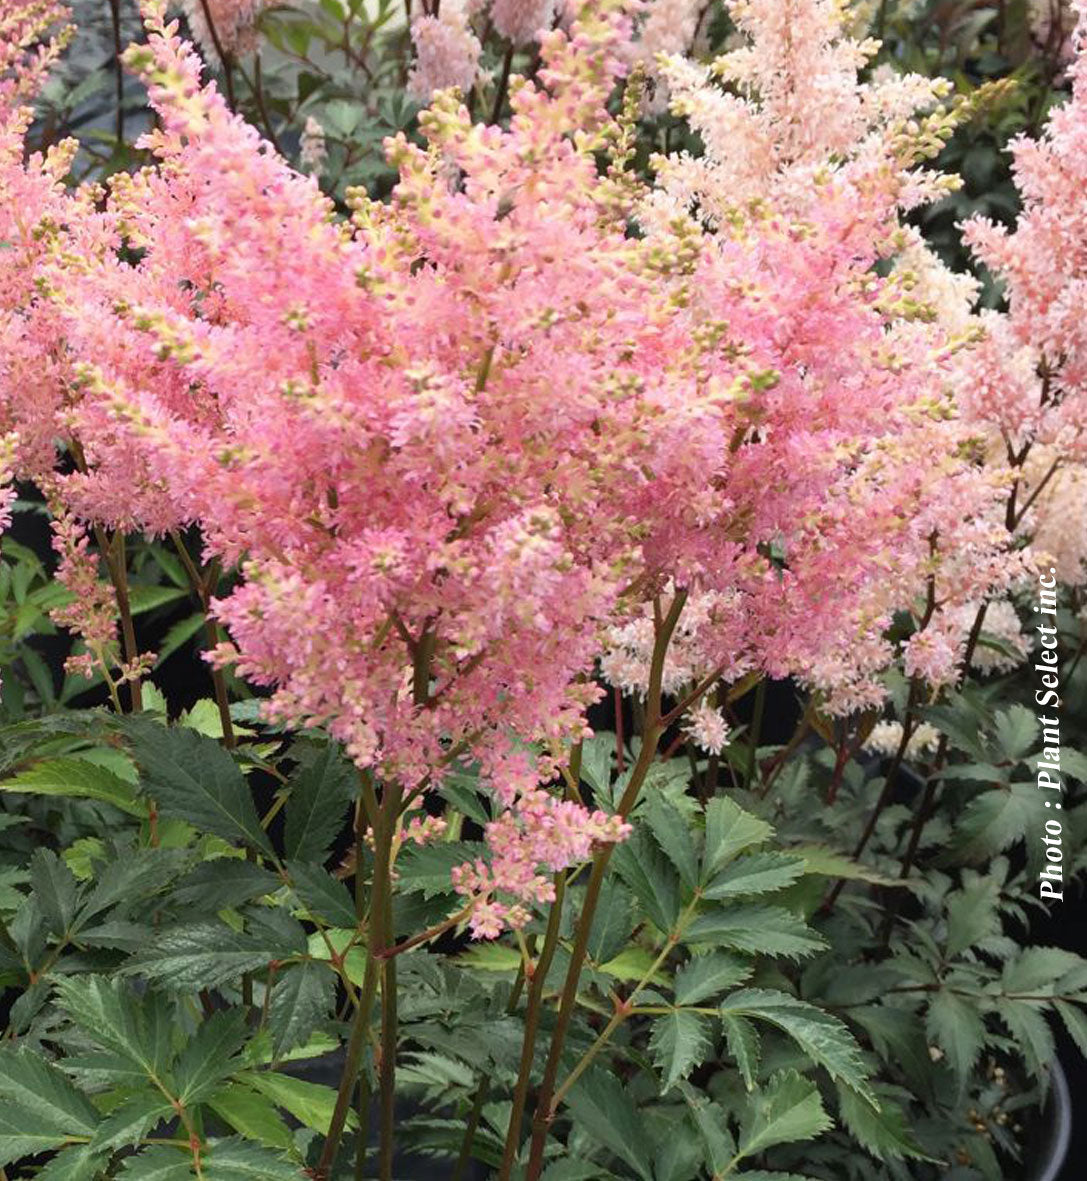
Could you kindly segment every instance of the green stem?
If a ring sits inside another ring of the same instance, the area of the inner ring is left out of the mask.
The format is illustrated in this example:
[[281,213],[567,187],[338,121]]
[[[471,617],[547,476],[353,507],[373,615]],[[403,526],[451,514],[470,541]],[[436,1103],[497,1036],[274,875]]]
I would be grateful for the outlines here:
[[[365,773],[362,778],[362,789],[365,811],[374,816],[374,874],[370,894],[367,960],[359,1002],[351,1027],[344,1068],[328,1133],[314,1176],[319,1181],[329,1178],[340,1145],[364,1049],[369,1035],[371,1015],[376,994],[380,964],[377,953],[385,944],[385,920],[388,910],[387,901],[391,891],[391,850],[396,813],[387,806],[394,797],[390,792],[382,807],[378,807],[371,777]],[[365,826],[362,822],[364,811],[361,807],[356,814],[356,872],[360,874],[363,862]],[[356,917],[361,927],[363,920],[363,892],[356,888]]]
[[551,906],[541,954],[533,970],[526,1007],[525,1024],[519,1069],[498,1181],[509,1181],[519,1147],[521,1127],[530,1083],[541,1012],[543,991],[558,942],[565,888],[565,876],[560,873],[555,875],[555,899]]
[[749,790],[753,788],[757,768],[757,754],[763,721],[765,706],[767,681],[764,677],[757,686],[754,704],[754,710],[749,737],[745,785]]
[[[591,926],[614,845],[608,844],[599,848],[594,858],[572,950],[533,1121],[533,1134],[525,1181],[538,1181],[542,1170],[544,1147],[554,1117],[553,1098],[566,1037],[576,1004],[579,981],[587,950]],[[662,617],[659,607],[655,612],[655,640],[651,663],[641,747],[626,788],[616,813],[625,820],[632,809],[654,759],[663,730],[661,704],[664,665],[667,650],[687,597],[686,590],[679,590],[666,615]]]

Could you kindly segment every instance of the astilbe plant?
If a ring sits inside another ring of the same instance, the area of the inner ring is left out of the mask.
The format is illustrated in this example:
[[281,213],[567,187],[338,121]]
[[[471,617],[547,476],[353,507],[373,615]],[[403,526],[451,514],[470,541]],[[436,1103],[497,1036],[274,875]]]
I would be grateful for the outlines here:
[[[762,669],[778,675],[819,670],[839,689],[888,659],[881,632],[928,557],[927,537],[940,523],[968,521],[992,492],[961,456],[949,390],[958,339],[912,320],[891,280],[870,275],[913,181],[917,147],[903,124],[889,152],[822,180],[802,223],[768,182],[765,208],[696,220],[682,210],[676,168],[656,195],[622,171],[628,127],[605,111],[628,21],[618,9],[546,38],[539,83],[514,82],[510,129],[474,125],[452,94],[438,98],[421,121],[431,147],[390,144],[402,178],[387,207],[356,196],[352,229],[337,224],[311,180],[296,175],[198,79],[199,63],[152,11],[150,44],[128,55],[147,80],[164,128],[146,138],[160,164],[116,185],[101,219],[136,262],[105,252],[55,253],[52,289],[83,394],[75,416],[108,465],[116,430],[169,514],[200,523],[210,554],[242,568],[243,584],[215,607],[235,645],[217,654],[255,682],[274,687],[269,715],[294,724],[326,724],[358,762],[412,798],[462,752],[474,754],[514,819],[495,828],[495,866],[463,871],[480,934],[526,917],[494,896],[543,901],[551,888],[534,866],[563,867],[622,826],[539,792],[565,746],[580,736],[602,629],[622,611],[657,601],[658,634],[668,613],[658,599],[667,582],[718,596],[703,629],[717,676]],[[98,452],[89,449],[81,512],[116,526],[127,523],[95,477]],[[535,763],[518,744],[539,739],[554,754]],[[600,174],[594,152],[610,151],[614,164]],[[634,216],[650,231],[636,238],[625,231]],[[164,528],[149,510],[143,527]]]
[[[354,874],[372,857],[372,885],[355,918],[369,945],[343,1074],[317,1175],[332,1169],[381,985],[383,1127],[391,1130],[398,953],[463,923],[484,938],[523,928],[548,903],[545,959],[557,945],[565,869],[593,858],[537,1102],[527,1176],[537,1178],[563,1089],[557,1078],[611,851],[628,826],[663,735],[678,721],[715,754],[728,736],[701,696],[720,680],[798,676],[842,712],[880,703],[895,610],[949,618],[1023,572],[1002,512],[1010,475],[976,463],[976,424],[960,415],[955,389],[977,329],[958,289],[902,222],[948,183],[924,169],[958,116],[939,105],[945,89],[920,78],[858,83],[868,49],[842,37],[835,8],[816,2],[736,6],[735,17],[751,41],[713,67],[729,91],[678,60],[657,67],[706,152],[656,160],[653,183],[632,169],[643,73],[628,74],[633,23],[623,4],[591,4],[567,30],[542,33],[536,79],[511,78],[509,127],[475,123],[456,92],[440,92],[419,118],[425,146],[397,137],[386,148],[400,178],[387,204],[353,192],[349,223],[201,78],[201,64],[157,3],[146,4],[148,38],[125,58],[146,83],[159,124],[140,141],[150,163],[100,189],[63,190],[64,150],[23,161],[26,114],[11,116],[2,163],[5,233],[23,254],[3,280],[3,405],[15,470],[51,496],[76,598],[62,618],[82,626],[99,665],[111,664],[112,617],[86,561],[86,528],[100,533],[121,598],[124,532],[162,533],[199,525],[209,562],[237,569],[238,583],[209,607],[231,637],[212,657],[269,692],[263,718],[290,728],[322,727],[342,742],[360,775]],[[417,814],[426,792],[466,762],[475,762],[499,812],[486,826],[487,853],[453,869],[463,908],[398,946],[391,901],[398,849],[441,826]],[[606,812],[584,806],[577,775],[601,651],[607,676],[646,701],[640,750]],[[527,982],[525,1038],[501,1169],[511,1175],[530,1089],[546,971]],[[938,686],[959,654],[947,643],[909,642],[907,672]],[[138,686],[143,666],[127,635],[121,677]],[[511,39],[528,35],[525,14],[508,12]],[[955,289],[942,307],[914,291]],[[388,1176],[392,1136],[383,1134],[381,1169]],[[139,758],[158,766],[145,734]]]

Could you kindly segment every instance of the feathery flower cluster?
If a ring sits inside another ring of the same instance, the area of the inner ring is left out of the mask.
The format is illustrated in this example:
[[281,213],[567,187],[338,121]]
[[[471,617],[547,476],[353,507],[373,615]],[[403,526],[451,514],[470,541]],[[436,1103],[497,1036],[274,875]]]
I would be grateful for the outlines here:
[[[141,141],[157,164],[113,181],[109,195],[64,192],[46,162],[6,161],[0,185],[36,183],[17,207],[41,215],[15,235],[30,264],[4,326],[25,362],[28,341],[57,363],[49,394],[29,413],[31,368],[24,362],[4,410],[21,437],[40,439],[42,477],[74,519],[152,531],[198,522],[210,555],[240,569],[240,584],[213,608],[232,639],[216,656],[271,692],[268,714],[291,725],[326,725],[361,765],[410,787],[436,779],[456,757],[476,758],[503,811],[487,830],[491,859],[457,872],[481,937],[520,923],[551,888],[546,875],[623,836],[624,824],[543,791],[566,744],[583,737],[598,653],[613,684],[642,688],[654,611],[681,586],[691,594],[666,670],[666,690],[678,695],[709,674],[799,676],[847,709],[881,700],[877,674],[894,656],[883,634],[894,610],[922,598],[942,538],[943,619],[1008,578],[1002,526],[990,510],[1005,488],[974,462],[953,402],[960,352],[974,325],[940,321],[919,293],[953,303],[957,289],[900,224],[901,213],[947,186],[916,165],[938,149],[953,119],[939,109],[911,125],[908,116],[941,94],[924,78],[859,84],[863,48],[840,37],[835,7],[821,0],[736,5],[736,20],[753,41],[715,67],[739,95],[674,62],[667,77],[708,152],[659,161],[659,183],[647,188],[626,169],[640,93],[628,84],[619,116],[607,104],[630,56],[631,13],[622,0],[597,0],[569,28],[541,34],[538,80],[510,79],[510,127],[477,126],[453,92],[440,93],[419,119],[426,147],[395,138],[387,150],[401,177],[388,205],[354,193],[351,224],[338,223],[312,177],[298,175],[226,106],[155,0],[145,5],[149,38],[125,59],[145,79],[160,125]],[[914,667],[936,683],[957,642],[937,632],[910,644]],[[713,753],[728,740],[722,717],[706,706],[686,724],[695,741]],[[78,441],[81,471],[62,479],[53,473],[52,439]],[[882,278],[876,262],[907,259]],[[70,533],[75,579],[81,539]]]
[[196,42],[212,60],[221,48],[225,53],[236,54],[250,52],[256,45],[256,22],[261,12],[268,5],[268,0],[179,0]]
[[966,223],[964,236],[977,255],[1006,285],[1009,314],[987,321],[988,339],[974,355],[969,409],[977,431],[987,442],[990,464],[1006,463],[1012,475],[1017,499],[1011,502],[1018,534],[1033,540],[1036,550],[1058,561],[1062,579],[1081,584],[1087,575],[1077,493],[1084,487],[1087,458],[1087,198],[1087,2],[1076,0],[1078,56],[1071,68],[1072,92],[1069,102],[1053,110],[1039,139],[1020,138],[1012,143],[1013,172],[1025,208],[1012,232],[980,217]]
[[[902,723],[891,720],[885,720],[876,723],[863,745],[864,750],[883,757],[891,757],[896,753],[901,743],[904,732]],[[911,733],[905,749],[905,758],[910,759],[917,759],[936,750],[940,740],[940,732],[929,723],[922,722],[917,725]]]

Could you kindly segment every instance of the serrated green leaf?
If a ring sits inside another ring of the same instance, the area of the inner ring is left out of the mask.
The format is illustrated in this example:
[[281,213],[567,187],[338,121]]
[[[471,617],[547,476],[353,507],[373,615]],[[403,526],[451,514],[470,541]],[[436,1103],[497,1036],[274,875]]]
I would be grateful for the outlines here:
[[343,823],[346,811],[357,790],[357,770],[344,756],[339,744],[327,743],[320,746],[308,746],[301,757],[299,765],[290,782],[291,793],[285,810],[284,841],[285,857],[299,861],[324,862]]
[[1087,1015],[1080,1006],[1062,1000],[1054,1001],[1054,1007],[1060,1016],[1069,1035],[1081,1053],[1087,1057]]
[[[336,1092],[333,1088],[299,1079],[278,1072],[250,1071],[236,1076],[249,1086],[288,1112],[302,1124],[323,1134],[327,1134],[336,1102]],[[358,1124],[353,1114],[348,1118],[348,1127],[353,1128]]]
[[905,1114],[901,1107],[884,1093],[879,1096],[880,1105],[878,1110],[863,1101],[850,1089],[838,1085],[837,1090],[839,1111],[842,1121],[853,1136],[866,1150],[881,1161],[908,1159],[916,1159],[938,1163],[926,1155],[910,1131]]
[[723,909],[713,909],[699,916],[686,930],[683,941],[689,944],[714,944],[750,953],[796,957],[812,954],[826,947],[824,939],[797,916],[784,908],[767,905],[742,904]]
[[303,1175],[300,1170],[272,1150],[233,1137],[227,1140],[218,1142],[211,1148],[202,1162],[205,1181],[303,1181]]
[[76,911],[78,898],[78,886],[75,878],[68,866],[49,849],[39,847],[32,855],[30,863],[30,883],[48,929],[54,934],[61,935],[68,931]]
[[993,738],[999,751],[1005,760],[1014,762],[1033,750],[1035,745],[1038,731],[1038,720],[1033,712],[1021,704],[1017,703],[998,711],[993,718]]
[[749,1017],[768,1022],[786,1033],[818,1065],[822,1066],[835,1080],[843,1083],[871,1103],[875,1102],[861,1059],[859,1046],[846,1026],[838,1018],[786,993],[768,989],[746,989],[730,995],[720,1006],[721,1013]]
[[209,1099],[206,1104],[236,1132],[246,1138],[270,1148],[289,1149],[293,1146],[293,1138],[290,1130],[279,1113],[275,1104],[264,1095],[233,1080]]
[[176,1111],[170,1102],[158,1091],[147,1091],[124,1101],[102,1120],[90,1142],[93,1149],[99,1151],[116,1149],[137,1143],[159,1124],[176,1116]]
[[58,1131],[75,1136],[92,1134],[100,1119],[98,1112],[85,1096],[80,1093],[60,1070],[38,1054],[28,1049],[5,1047],[0,1053],[0,1098],[25,1108],[32,1118],[29,1127]]
[[804,860],[784,854],[771,852],[757,852],[750,855],[737,858],[715,875],[703,891],[703,897],[708,900],[720,900],[733,897],[752,896],[785,889],[797,880],[806,870]]
[[703,1015],[686,1010],[676,1009],[655,1019],[652,1024],[649,1047],[654,1063],[662,1075],[661,1092],[667,1092],[680,1078],[686,1078],[692,1069],[703,1061],[711,1049],[708,1021]]
[[974,1006],[945,988],[934,995],[926,1016],[926,1028],[929,1036],[946,1054],[949,1063],[958,1076],[960,1083],[964,1083],[981,1052],[985,1039],[985,1029],[983,1020]]
[[188,914],[194,911],[213,914],[227,908],[234,908],[259,897],[275,893],[282,885],[281,879],[275,874],[241,857],[217,857],[199,864],[183,877],[171,891],[169,901],[177,909]]
[[246,1039],[247,1024],[244,1012],[240,1009],[216,1011],[204,1020],[177,1060],[173,1072],[181,1102],[188,1108],[197,1104],[238,1066],[237,1055]]
[[1000,916],[997,908],[1000,896],[1000,884],[990,877],[981,877],[951,894],[947,902],[947,954],[949,958],[954,957],[992,935],[999,932],[1001,928]]
[[0,791],[98,800],[112,805],[127,813],[140,817],[146,816],[148,811],[146,802],[140,799],[133,785],[108,769],[82,758],[70,757],[57,757],[36,762],[12,778],[0,781]]
[[0,1167],[4,1167],[23,1157],[62,1147],[68,1143],[69,1135],[65,1130],[54,1128],[37,1121],[32,1110],[8,1100],[0,1100]]
[[648,798],[642,813],[653,838],[675,868],[682,883],[689,889],[693,889],[698,882],[698,857],[689,825],[679,811],[661,793],[655,793]]
[[746,1018],[722,1012],[721,1020],[728,1050],[736,1062],[748,1091],[754,1090],[760,1057],[760,1039],[756,1027]]
[[941,863],[959,861],[969,864],[978,862],[999,852],[1024,837],[1037,806],[1037,791],[1033,784],[1012,783],[1008,788],[983,792],[969,803],[956,825],[956,834],[947,854],[939,859]]
[[141,953],[131,959],[122,970],[128,974],[138,974],[159,982],[171,991],[218,987],[239,978],[243,973],[264,970],[272,961],[287,959],[308,952],[303,930],[297,927],[302,940],[277,937],[277,932],[253,923],[250,931],[236,931],[221,922],[200,921],[158,931]]
[[789,846],[787,851],[790,855],[803,858],[805,863],[803,874],[831,877],[849,880],[860,880],[883,886],[902,888],[906,884],[901,878],[888,876],[854,859],[823,846],[811,845]]
[[200,830],[216,834],[230,841],[242,841],[271,857],[272,848],[258,818],[248,784],[234,759],[216,740],[183,727],[168,727],[143,716],[124,719],[124,729],[133,742],[133,754],[144,773],[143,787],[156,800],[160,814],[180,818]]
[[294,892],[311,916],[323,921],[325,925],[346,928],[356,925],[357,919],[353,901],[345,885],[318,864],[295,861],[287,861],[286,866]]
[[673,867],[651,838],[642,829],[636,829],[629,839],[617,847],[612,857],[612,864],[639,904],[644,914],[662,931],[671,931],[679,914],[679,879]]
[[423,846],[410,846],[402,849],[397,859],[398,889],[405,892],[418,891],[428,898],[455,893],[451,872],[457,866],[481,857],[484,851],[482,844],[477,842],[440,842]]
[[319,1025],[328,1018],[335,999],[335,976],[328,970],[311,960],[286,967],[275,982],[270,998],[268,1012],[268,1026],[272,1033],[275,1052],[280,1053],[305,1042]]
[[1044,1014],[1044,1005],[1031,1001],[1000,998],[995,1003],[996,1012],[1019,1047],[1028,1072],[1037,1082],[1046,1079],[1049,1066],[1056,1053],[1054,1038]]
[[644,1181],[652,1181],[650,1166],[652,1147],[632,1099],[620,1080],[610,1073],[598,1068],[590,1068],[567,1094],[567,1105],[576,1123],[589,1135],[626,1163]]
[[751,974],[753,968],[750,962],[724,952],[713,952],[694,957],[678,969],[675,976],[675,1000],[677,1005],[698,1005],[745,981]]
[[663,967],[650,972],[656,957],[643,947],[631,945],[607,962],[598,966],[598,970],[602,973],[623,981],[639,981],[646,979],[653,983],[667,986],[668,976]]
[[191,1181],[193,1175],[190,1168],[192,1160],[191,1154],[186,1150],[179,1150],[162,1146],[153,1146],[124,1159],[118,1176],[125,1181]]
[[768,1084],[750,1095],[748,1115],[742,1124],[738,1152],[741,1157],[750,1157],[775,1145],[814,1138],[833,1125],[824,1111],[817,1086],[794,1071],[783,1071],[773,1075]]
[[632,899],[629,893],[616,877],[609,876],[603,882],[597,907],[592,920],[587,948],[588,956],[592,962],[598,964],[609,961],[623,950],[629,941],[634,924]]
[[504,944],[496,943],[480,943],[470,948],[457,957],[458,962],[477,970],[492,972],[516,973],[521,965],[522,957],[516,949]]
[[87,1145],[77,1145],[65,1149],[52,1159],[45,1167],[35,1174],[35,1181],[96,1181],[108,1162],[108,1157],[101,1154]]
[[1021,950],[1014,958],[1005,961],[1002,973],[1002,986],[1005,992],[1030,993],[1051,992],[1062,978],[1071,972],[1087,969],[1087,960],[1067,950],[1053,947],[1030,947]]
[[745,811],[727,796],[718,796],[708,801],[705,811],[705,844],[703,856],[702,881],[707,882],[721,869],[728,860],[746,848],[764,842],[773,832],[773,828],[765,821]]

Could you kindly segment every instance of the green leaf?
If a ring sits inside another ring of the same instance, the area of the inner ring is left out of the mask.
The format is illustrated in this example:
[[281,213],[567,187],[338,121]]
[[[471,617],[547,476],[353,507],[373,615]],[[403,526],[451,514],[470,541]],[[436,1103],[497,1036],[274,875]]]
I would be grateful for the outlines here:
[[817,1086],[794,1071],[783,1071],[773,1075],[768,1084],[750,1095],[748,1114],[742,1125],[738,1151],[740,1157],[750,1157],[778,1144],[812,1139],[828,1129],[832,1122],[824,1111]]
[[215,1089],[220,1081],[234,1070],[238,1064],[237,1055],[246,1039],[247,1027],[245,1013],[241,1009],[215,1011],[202,1023],[181,1054],[174,1068],[174,1075],[181,1102],[190,1107],[198,1103]]
[[82,758],[70,757],[58,757],[37,762],[10,779],[0,781],[0,791],[98,800],[112,805],[125,812],[140,817],[147,816],[147,803],[139,798],[133,785],[106,768]]
[[1015,958],[1005,961],[1001,980],[1003,991],[1008,992],[1036,994],[1042,992],[1049,993],[1058,991],[1056,985],[1067,974],[1087,968],[1087,961],[1074,953],[1055,947],[1030,947],[1021,950]]
[[784,908],[766,905],[742,904],[723,909],[714,909],[697,917],[684,934],[684,941],[689,944],[715,944],[755,954],[797,957],[811,954],[824,948],[826,942],[800,918]]
[[818,1065],[822,1066],[836,1080],[845,1084],[871,1103],[875,1103],[860,1056],[860,1048],[847,1027],[836,1017],[784,992],[766,989],[745,989],[731,995],[721,1004],[721,1013],[751,1017],[768,1022],[784,1032]]
[[289,1128],[279,1114],[275,1104],[265,1096],[233,1080],[208,1100],[207,1105],[235,1131],[247,1139],[255,1141],[269,1148],[290,1149],[293,1145],[293,1138]]
[[303,1174],[298,1169],[272,1150],[234,1138],[216,1143],[207,1155],[203,1171],[206,1181],[304,1181]]
[[24,1107],[31,1117],[29,1127],[35,1130],[55,1131],[75,1136],[92,1135],[100,1119],[98,1112],[85,1096],[78,1091],[59,1069],[29,1049],[5,1047],[0,1053],[0,1099]]
[[937,1162],[925,1154],[914,1138],[907,1124],[906,1115],[900,1106],[884,1093],[879,1094],[879,1110],[862,1101],[851,1089],[839,1086],[837,1090],[839,1111],[842,1121],[856,1140],[870,1153],[881,1161],[898,1160],[909,1158]]
[[675,1000],[677,1005],[697,1005],[708,999],[717,997],[726,990],[744,982],[751,974],[753,967],[749,962],[724,952],[714,952],[704,955],[693,957],[675,973]]
[[952,958],[1001,930],[1001,924],[998,909],[1000,886],[992,877],[980,877],[949,896],[947,903],[947,956]]
[[643,911],[659,930],[670,932],[679,915],[679,883],[676,871],[643,829],[636,829],[629,839],[617,847],[612,857],[612,865],[639,903]]
[[290,780],[291,793],[285,810],[284,849],[286,858],[316,862],[324,862],[343,823],[345,812],[356,792],[357,774],[353,765],[344,758],[341,748],[334,742],[319,746],[307,745],[297,770]]
[[35,1174],[35,1181],[96,1181],[108,1162],[108,1158],[87,1145],[76,1145],[63,1150],[41,1170]]
[[136,849],[126,848],[105,865],[97,866],[97,882],[81,906],[76,922],[81,927],[93,918],[121,902],[130,904],[141,898],[157,893],[175,878],[189,856],[185,851],[158,848],[150,849]]
[[688,823],[677,809],[660,792],[650,796],[643,810],[643,816],[655,841],[678,872],[681,882],[689,889],[693,889],[698,882],[698,857]]
[[949,990],[945,989],[936,993],[929,1007],[926,1019],[926,1028],[929,1036],[946,1054],[950,1065],[960,1079],[960,1084],[964,1084],[982,1049],[986,1037],[984,1023],[975,1006]]
[[760,1039],[756,1027],[746,1018],[723,1013],[721,1019],[728,1050],[736,1062],[748,1091],[754,1090],[760,1057]]
[[252,931],[236,931],[221,922],[200,921],[159,931],[149,942],[148,946],[122,969],[125,973],[143,975],[174,991],[218,987],[235,980],[245,973],[264,970],[273,961],[306,954],[307,946],[304,934],[300,942],[275,937],[277,933],[254,923]]
[[590,1068],[567,1094],[567,1105],[576,1123],[596,1141],[604,1146],[621,1159],[644,1181],[652,1181],[649,1163],[653,1154],[644,1123],[636,1109],[632,1098],[620,1080],[610,1073],[599,1068]]
[[677,1009],[653,1020],[649,1043],[649,1049],[655,1064],[662,1076],[662,1093],[668,1091],[679,1079],[687,1077],[692,1069],[703,1061],[712,1048],[707,1021],[703,1015],[686,1010]]
[[37,848],[30,859],[30,883],[48,928],[53,934],[60,935],[68,932],[77,907],[78,889],[76,880],[68,866],[49,849]]
[[1081,1007],[1062,1000],[1054,1001],[1054,1007],[1060,1016],[1067,1031],[1081,1053],[1087,1057],[1087,1015]]
[[176,1112],[172,1104],[158,1091],[147,1091],[125,1101],[112,1111],[99,1125],[91,1141],[91,1147],[99,1151],[119,1148],[137,1143],[160,1123],[176,1116]]
[[1049,1066],[1056,1054],[1054,1038],[1044,1014],[1044,1005],[1037,1002],[999,998],[995,1005],[996,1011],[1020,1049],[1029,1074],[1036,1080],[1046,1080]]
[[861,880],[882,886],[901,887],[907,884],[898,877],[892,877],[882,873],[854,859],[823,846],[811,845],[789,846],[788,853],[803,858],[805,863],[803,873],[809,875],[823,876],[851,880]]
[[0,1168],[23,1157],[62,1147],[68,1142],[69,1133],[61,1128],[55,1128],[39,1121],[32,1110],[7,1100],[0,1100]]
[[[278,1072],[252,1071],[239,1074],[238,1078],[288,1112],[302,1124],[326,1136],[330,1125],[336,1101],[336,1092],[333,1088],[299,1079]],[[348,1127],[357,1127],[357,1120],[352,1113],[348,1120]]]
[[231,841],[241,840],[271,857],[272,849],[267,836],[260,824],[248,785],[237,763],[216,740],[182,727],[170,728],[143,717],[126,718],[123,727],[132,740],[134,756],[145,772],[144,788],[157,802],[160,815],[181,818],[201,831],[213,833]]
[[275,874],[241,857],[217,857],[198,865],[178,882],[170,894],[170,901],[180,910],[190,912],[195,909],[205,913],[216,913],[223,909],[237,907],[256,898],[275,893],[282,885],[281,879]]
[[718,796],[708,801],[705,811],[705,842],[702,871],[702,882],[708,882],[728,860],[744,849],[763,842],[774,832],[772,826],[740,808],[733,800],[726,796]]
[[969,864],[982,861],[1023,838],[1037,807],[1037,790],[1034,784],[1013,783],[1007,788],[987,791],[975,797],[967,806],[956,825],[956,835],[947,854],[939,858],[940,863],[959,861]]
[[277,1055],[306,1041],[317,1027],[328,1018],[335,996],[335,977],[331,972],[313,961],[305,961],[287,967],[276,981],[271,994],[268,1012],[268,1026],[272,1033],[274,1050]]
[[484,850],[481,842],[440,842],[423,846],[413,845],[402,849],[397,859],[398,889],[405,892],[420,891],[427,898],[455,893],[450,872],[453,868],[482,856]]
[[137,615],[177,601],[186,597],[188,593],[186,589],[134,584],[129,587],[129,597],[132,615]]
[[770,852],[758,852],[751,855],[738,858],[726,866],[723,871],[715,875],[703,891],[703,897],[708,900],[718,900],[735,897],[750,896],[785,889],[798,879],[806,870],[804,861],[785,854]]
[[325,925],[348,928],[357,924],[354,902],[345,885],[320,865],[295,861],[287,861],[286,866],[294,892],[311,916],[324,921]]
[[192,1181],[191,1163],[192,1159],[191,1154],[186,1150],[179,1150],[163,1146],[154,1146],[126,1158],[123,1162],[118,1176],[125,1181]]
[[169,657],[182,648],[203,629],[205,621],[203,612],[196,612],[172,625],[167,631],[161,642],[156,645],[156,653],[155,668],[160,667]]
[[670,982],[663,966],[651,972],[656,957],[647,949],[637,945],[627,947],[612,959],[598,966],[598,971],[613,978],[625,981],[639,981],[646,979],[653,983],[665,986]]
[[599,964],[611,960],[627,946],[634,925],[632,901],[630,894],[616,877],[610,875],[603,882],[597,907],[592,920],[587,948],[588,954],[593,963]]
[[996,713],[993,720],[993,736],[998,750],[1005,760],[1013,763],[1034,750],[1038,729],[1038,721],[1033,712],[1021,704],[1016,703]]
[[705,1150],[708,1163],[715,1175],[725,1176],[733,1166],[736,1149],[735,1143],[728,1129],[728,1117],[719,1104],[707,1101],[706,1096],[689,1087],[684,1096],[687,1102]]

